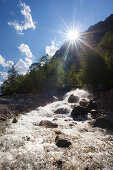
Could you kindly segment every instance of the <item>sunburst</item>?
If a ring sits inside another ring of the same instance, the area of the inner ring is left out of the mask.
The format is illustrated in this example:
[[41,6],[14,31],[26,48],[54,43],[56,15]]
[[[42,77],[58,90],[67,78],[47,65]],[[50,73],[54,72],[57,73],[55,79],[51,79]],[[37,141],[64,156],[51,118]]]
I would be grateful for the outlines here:
[[78,41],[80,37],[80,34],[78,30],[74,28],[75,29],[69,30],[69,32],[67,34],[67,38],[71,41]]

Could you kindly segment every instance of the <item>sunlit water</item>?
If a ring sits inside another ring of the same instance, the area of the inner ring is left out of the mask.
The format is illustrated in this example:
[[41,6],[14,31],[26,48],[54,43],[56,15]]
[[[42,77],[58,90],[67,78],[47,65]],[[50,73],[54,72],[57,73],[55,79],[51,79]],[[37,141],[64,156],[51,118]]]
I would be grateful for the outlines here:
[[[70,104],[68,101],[69,96],[72,94],[79,96],[80,100],[83,99],[89,100],[88,97],[89,93],[86,91],[77,89],[68,93],[64,96],[64,100],[55,102],[49,104],[44,107],[40,107],[35,110],[20,116],[17,123],[13,124],[11,119],[6,123],[1,124],[3,128],[0,136],[0,169],[6,170],[5,169],[25,170],[23,169],[30,170],[38,170],[42,169],[46,170],[47,169],[52,170],[57,169],[57,166],[53,163],[59,159],[63,161],[63,169],[74,169],[81,168],[81,169],[92,166],[94,168],[100,169],[111,170],[113,166],[113,136],[107,133],[105,130],[97,128],[93,128],[87,123],[91,120],[81,121],[75,121],[70,117],[70,113],[75,104]],[[57,129],[61,130],[62,134],[61,136],[71,141],[72,144],[70,148],[58,148],[55,143],[55,136],[56,138],[55,130]],[[55,128],[47,128],[38,126],[41,120],[49,120],[55,123],[58,123],[58,128],[54,129]],[[53,113],[59,108],[66,108],[69,112],[64,115]],[[75,105],[79,105],[79,101],[77,104]]]

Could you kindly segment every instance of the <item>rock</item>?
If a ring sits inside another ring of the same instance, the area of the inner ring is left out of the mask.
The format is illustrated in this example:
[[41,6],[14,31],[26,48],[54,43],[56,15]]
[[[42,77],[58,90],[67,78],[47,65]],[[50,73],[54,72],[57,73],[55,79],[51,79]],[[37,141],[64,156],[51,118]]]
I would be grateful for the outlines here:
[[12,122],[13,123],[17,123],[18,121],[19,120],[15,117]]
[[91,94],[87,96],[88,99],[92,99],[92,95]]
[[59,119],[55,118],[52,120],[55,121]]
[[113,120],[106,116],[101,116],[97,118],[97,119],[90,123],[92,126],[97,127],[108,129],[112,129],[113,131]]
[[82,99],[79,104],[81,105],[79,106],[88,107],[86,106],[90,103],[84,99]]
[[0,120],[1,121],[6,121],[6,118],[5,117],[1,117]]
[[57,128],[58,126],[58,124],[54,123],[50,122],[52,121],[46,120],[42,120],[39,124],[39,126],[45,126],[47,128]]
[[77,103],[79,101],[79,97],[78,96],[74,96],[73,94],[69,96],[71,97],[68,98],[68,102],[71,103]]
[[0,97],[0,104],[9,104],[11,102],[9,101],[11,100],[7,99]]
[[21,138],[26,141],[30,141],[32,139],[28,136],[24,137]]
[[82,106],[77,106],[72,110],[71,114],[72,118],[76,118],[80,116],[84,118],[86,117],[86,115],[88,112],[87,108],[81,107]]
[[55,132],[56,135],[60,135],[62,132],[60,130],[56,129]]
[[59,108],[53,113],[60,114],[65,114],[69,113],[69,110],[65,108]]
[[90,110],[90,113],[93,119],[96,119],[100,114],[98,110],[94,109]]
[[71,144],[71,142],[65,139],[59,138],[59,136],[56,136],[55,140],[57,147],[62,147],[60,148],[65,147],[69,147]]
[[57,168],[61,168],[62,166],[62,162],[63,164],[62,160],[58,160],[54,162],[53,165],[57,166]]
[[97,103],[95,101],[91,100],[87,107],[88,110],[97,109]]
[[69,124],[70,127],[71,125],[71,127],[76,125],[74,124]]

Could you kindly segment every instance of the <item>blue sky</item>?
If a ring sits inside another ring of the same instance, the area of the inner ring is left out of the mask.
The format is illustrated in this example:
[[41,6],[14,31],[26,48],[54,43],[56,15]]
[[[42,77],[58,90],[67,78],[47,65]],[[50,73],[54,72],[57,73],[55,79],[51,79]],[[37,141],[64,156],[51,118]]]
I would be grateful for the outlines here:
[[10,66],[14,63],[16,68],[20,74],[25,74],[29,67],[32,62],[37,62],[41,56],[45,55],[47,52],[49,56],[52,56],[59,47],[63,44],[66,39],[61,32],[67,32],[66,24],[70,28],[72,27],[73,23],[80,28],[80,32],[85,31],[90,26],[96,23],[101,20],[103,20],[110,15],[113,11],[113,0],[0,0],[0,84],[7,76],[7,71]]

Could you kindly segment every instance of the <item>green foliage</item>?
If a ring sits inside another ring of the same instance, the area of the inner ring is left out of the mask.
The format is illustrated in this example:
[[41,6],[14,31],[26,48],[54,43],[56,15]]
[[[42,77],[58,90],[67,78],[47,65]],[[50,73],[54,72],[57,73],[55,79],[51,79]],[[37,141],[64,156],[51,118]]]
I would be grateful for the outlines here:
[[[66,87],[73,88],[75,88],[79,86],[84,86],[84,85],[90,88],[91,89],[96,90],[103,87],[108,88],[113,86],[113,33],[111,32],[107,32],[101,41],[98,45],[98,53],[92,50],[87,47],[81,48],[79,55],[80,61],[80,69],[76,68],[78,63],[78,60],[72,62],[68,68],[65,68],[65,63],[63,63],[61,58],[59,57],[55,57],[55,56],[51,59],[48,58],[48,56],[42,56],[39,62],[38,63],[34,63],[30,66],[29,71],[26,75],[18,75],[17,71],[15,70],[14,66],[9,70],[8,74],[8,78],[3,84],[1,88],[2,95],[11,95],[17,93],[35,93],[35,92],[44,90],[49,91],[54,91],[60,88],[62,89]],[[73,51],[74,56],[76,59],[76,52]],[[71,58],[71,53],[67,56]]]
[[104,54],[108,54],[109,55],[113,54],[113,33],[111,32],[107,32],[101,41],[98,45],[100,49]]
[[2,94],[6,95],[6,94],[10,95],[11,94],[15,94],[17,90],[18,86],[17,81],[17,77],[18,75],[16,70],[13,64],[12,68],[9,69],[8,74],[8,78],[3,84],[1,88],[1,90]]
[[103,57],[105,61],[107,67],[108,73],[108,81],[110,86],[112,86],[113,84],[113,33],[111,32],[107,32],[100,43],[98,44],[99,50],[100,50]]
[[76,73],[76,65],[74,62],[71,66],[70,71],[69,69],[65,75],[65,82],[66,86],[73,87],[73,88],[76,87],[80,85],[79,74]]
[[102,86],[106,84],[107,76],[107,70],[104,59],[98,54],[91,50],[86,49],[88,50],[82,53],[83,57],[82,55],[81,66],[81,77],[83,84],[84,84],[93,89],[97,89]]

